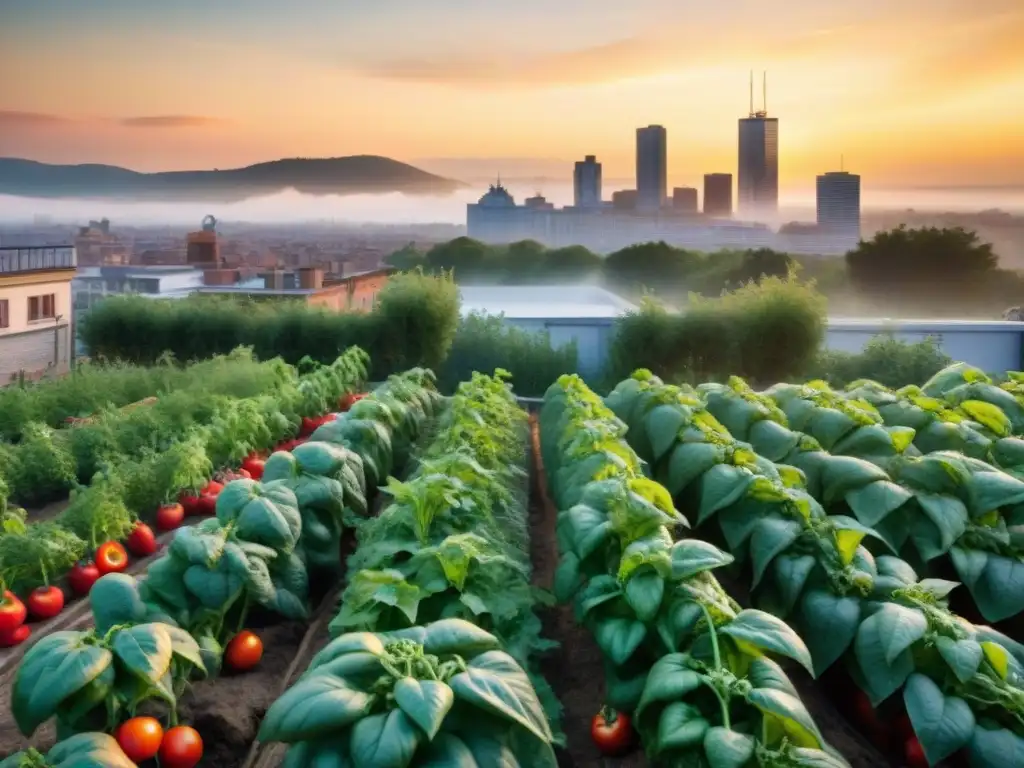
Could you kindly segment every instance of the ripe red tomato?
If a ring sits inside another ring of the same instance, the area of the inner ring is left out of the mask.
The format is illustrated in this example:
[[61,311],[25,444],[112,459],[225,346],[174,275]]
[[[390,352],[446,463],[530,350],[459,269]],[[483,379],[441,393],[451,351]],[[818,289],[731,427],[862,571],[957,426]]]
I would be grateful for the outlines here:
[[117,728],[115,737],[122,750],[129,759],[136,763],[142,762],[154,758],[159,752],[164,735],[164,731],[159,721],[152,717],[141,716],[129,719]]
[[855,688],[852,693],[852,698],[854,713],[860,725],[868,730],[876,729],[881,726],[876,709],[873,707],[867,694],[858,688]]
[[264,460],[253,453],[245,459],[242,464],[242,470],[248,472],[250,477],[255,480],[260,480],[263,475],[265,464]]
[[159,761],[161,768],[194,768],[202,758],[203,752],[203,742],[197,731],[189,726],[177,726],[166,731],[158,753]]
[[608,756],[620,756],[629,751],[633,744],[633,733],[629,716],[617,712],[606,707],[593,717],[591,725],[591,738],[601,753]]
[[225,651],[224,658],[229,667],[237,671],[246,671],[252,669],[260,662],[263,652],[262,642],[256,634],[248,630],[244,630],[231,639]]
[[158,529],[162,531],[169,531],[178,528],[184,520],[186,512],[183,504],[176,503],[163,505],[158,509],[155,522]]
[[0,632],[10,632],[24,624],[27,612],[25,604],[11,591],[5,590],[0,601]]
[[154,554],[158,548],[156,537],[152,529],[146,524],[139,522],[135,526],[132,532],[126,541],[127,547],[136,556],[143,557]]
[[906,740],[904,747],[904,757],[908,768],[929,768],[929,764],[922,746],[916,737],[912,737]]
[[200,491],[197,513],[203,515],[214,515],[216,508],[216,498],[223,489],[223,484],[214,480],[210,480],[204,488]]
[[91,561],[85,561],[75,565],[68,574],[68,581],[71,588],[74,593],[79,596],[88,594],[95,582],[100,578],[101,574],[96,564]]
[[55,586],[37,587],[29,596],[27,600],[28,613],[37,619],[47,619],[55,617],[62,611],[65,604],[65,597],[63,591]]
[[95,560],[96,566],[102,576],[108,573],[119,573],[124,571],[128,567],[129,561],[128,555],[125,549],[119,542],[113,541],[109,541],[102,544],[96,551]]
[[183,516],[190,516],[199,514],[200,496],[195,493],[183,491],[179,496],[179,505],[183,510]]
[[31,634],[31,629],[26,623],[9,630],[0,631],[0,648],[7,648],[16,646],[24,642]]
[[900,738],[905,740],[915,738],[916,734],[911,721],[908,715],[905,713],[899,716],[896,720],[895,727]]

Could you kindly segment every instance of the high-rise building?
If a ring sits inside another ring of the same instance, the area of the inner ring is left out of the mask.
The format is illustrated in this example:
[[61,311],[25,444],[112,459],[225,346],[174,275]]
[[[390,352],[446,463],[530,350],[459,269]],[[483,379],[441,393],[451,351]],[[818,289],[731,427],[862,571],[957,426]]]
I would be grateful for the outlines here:
[[817,176],[816,185],[816,203],[818,228],[824,233],[849,238],[855,243],[860,240],[861,228],[861,211],[860,206],[861,180],[859,175],[843,171],[836,171]]
[[600,208],[602,200],[602,164],[596,161],[595,155],[586,155],[584,161],[575,162],[574,177],[574,206],[582,208]]
[[199,265],[206,266],[220,264],[219,244],[216,229],[216,219],[209,215],[204,218],[201,230],[189,233],[187,237],[186,263],[190,265]]
[[651,125],[644,128],[638,128],[636,134],[636,163],[637,209],[646,212],[658,211],[665,206],[667,194],[667,133],[663,126]]
[[740,118],[739,123],[737,196],[739,212],[747,216],[774,216],[778,211],[778,119],[768,117],[766,105],[766,76],[764,88],[764,102],[762,109],[755,111],[753,103],[753,76],[751,76],[750,110],[747,118]]
[[703,211],[706,216],[727,217],[732,216],[733,208],[732,192],[733,184],[733,175],[728,173],[713,173],[704,175],[704,200]]

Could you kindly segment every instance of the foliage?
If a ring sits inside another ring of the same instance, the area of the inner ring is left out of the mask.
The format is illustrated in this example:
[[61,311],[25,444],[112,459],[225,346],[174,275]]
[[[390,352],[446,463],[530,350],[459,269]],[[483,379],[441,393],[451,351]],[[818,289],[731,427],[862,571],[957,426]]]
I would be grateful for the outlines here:
[[740,264],[728,273],[728,283],[734,285],[741,285],[751,282],[759,283],[766,278],[774,277],[779,278],[785,278],[794,270],[795,262],[789,255],[767,248],[761,248],[745,252]]
[[40,423],[28,423],[23,426],[21,441],[15,446],[8,446],[0,456],[3,462],[2,470],[12,498],[27,506],[36,506],[61,498],[74,486],[76,479],[74,460],[66,444],[54,430]]
[[127,757],[114,737],[104,733],[80,733],[59,742],[52,747],[45,756],[34,748],[18,752],[0,761],[0,768],[84,768],[93,766],[107,768],[137,768],[136,764]]
[[932,337],[919,342],[903,342],[888,334],[873,337],[858,354],[832,350],[821,350],[805,372],[805,379],[826,381],[830,386],[840,388],[860,379],[867,379],[892,388],[898,388],[908,385],[919,385],[952,362]]
[[0,533],[0,584],[23,593],[39,586],[49,586],[52,580],[65,573],[85,555],[88,545],[84,540],[68,529],[53,522],[43,522],[28,526],[22,526],[22,530]]
[[575,340],[558,348],[552,347],[549,333],[543,331],[531,332],[506,324],[502,317],[473,313],[462,320],[450,351],[439,371],[439,388],[444,392],[453,392],[459,383],[467,379],[474,370],[493,370],[499,367],[509,371],[520,396],[540,397],[552,380],[565,373],[575,372],[577,365],[577,348]]
[[757,610],[741,610],[710,572],[731,563],[734,558],[710,544],[690,539],[673,540],[673,532],[685,524],[664,487],[646,477],[640,457],[624,442],[625,426],[578,377],[564,376],[549,389],[540,416],[542,450],[553,496],[558,506],[557,529],[561,558],[556,577],[556,598],[574,602],[577,618],[589,628],[604,656],[608,702],[618,710],[634,713],[650,758],[669,764],[745,765],[756,753],[763,764],[797,766],[845,766],[830,750],[782,668],[766,657],[767,652],[790,658],[811,669],[811,656],[802,639],[781,620]]

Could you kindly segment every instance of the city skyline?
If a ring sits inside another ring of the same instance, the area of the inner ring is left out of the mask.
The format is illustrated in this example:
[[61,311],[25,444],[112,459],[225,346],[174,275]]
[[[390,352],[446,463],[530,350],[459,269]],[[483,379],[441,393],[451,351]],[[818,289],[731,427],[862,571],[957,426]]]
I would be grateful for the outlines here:
[[578,158],[584,151],[601,156],[606,178],[629,177],[634,157],[626,135],[639,125],[662,124],[674,139],[668,162],[669,184],[696,183],[705,170],[735,170],[735,120],[746,112],[748,70],[770,73],[769,111],[784,121],[780,187],[800,186],[845,155],[849,164],[879,185],[971,183],[993,185],[1024,183],[1024,143],[1018,139],[1024,104],[1016,97],[1024,83],[1019,41],[1024,35],[1024,10],[1018,0],[908,0],[897,7],[880,0],[829,8],[809,0],[786,0],[767,6],[744,0],[682,5],[664,0],[641,0],[627,7],[609,0],[572,0],[558,5],[526,0],[509,7],[456,1],[443,7],[393,0],[357,7],[300,1],[287,7],[256,0],[214,5],[187,0],[169,6],[149,0],[27,3],[0,0],[0,68],[20,74],[0,90],[0,154],[58,163],[102,162],[143,170],[232,167],[283,157],[379,154],[422,165],[423,158]]

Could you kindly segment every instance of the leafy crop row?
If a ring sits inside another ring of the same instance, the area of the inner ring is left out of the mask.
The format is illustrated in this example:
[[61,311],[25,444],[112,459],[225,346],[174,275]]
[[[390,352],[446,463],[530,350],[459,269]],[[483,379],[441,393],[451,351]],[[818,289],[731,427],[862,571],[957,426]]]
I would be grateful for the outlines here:
[[[628,440],[681,509],[692,510],[698,526],[717,520],[716,535],[751,575],[755,603],[791,623],[807,641],[818,675],[843,658],[852,677],[876,707],[901,690],[911,723],[931,765],[963,749],[975,768],[1011,765],[1024,748],[1024,647],[987,626],[976,626],[949,611],[946,598],[958,583],[917,574],[928,563],[948,552],[984,611],[1001,617],[1019,609],[1018,558],[1008,550],[1023,485],[1015,477],[977,459],[947,450],[922,455],[917,434],[995,441],[972,415],[996,423],[981,399],[963,398],[955,408],[927,394],[896,395],[887,416],[864,400],[835,394],[819,383],[802,386],[781,385],[757,394],[739,380],[693,388],[669,386],[647,372],[638,372],[614,389],[605,402],[628,430]],[[882,392],[882,387],[860,382],[852,390]],[[908,414],[922,420],[915,427],[907,426]],[[893,555],[914,558],[919,568]]]
[[[499,371],[494,378],[478,374],[460,385],[438,425],[437,433],[420,455],[417,471],[404,483],[389,478],[386,490],[394,500],[378,517],[360,524],[358,548],[349,561],[349,582],[339,612],[330,626],[333,639],[314,659],[302,678],[269,709],[259,739],[290,744],[285,766],[340,765],[373,768],[437,765],[490,766],[504,765],[555,766],[551,721],[557,722],[557,706],[543,680],[526,672],[538,651],[543,649],[530,581],[524,485],[526,418]],[[539,689],[549,707],[546,713],[535,689]]]
[[119,573],[101,577],[90,593],[94,630],[53,632],[27,651],[12,688],[12,709],[19,728],[27,737],[49,719],[56,718],[59,737],[112,731],[145,702],[162,704],[172,725],[176,723],[176,705],[191,676],[218,673],[225,642],[244,625],[249,606],[260,605],[288,619],[307,616],[310,578],[316,571],[325,535],[366,511],[365,490],[377,471],[390,471],[392,461],[404,461],[403,448],[432,417],[438,398],[430,371],[414,370],[390,380],[289,456],[273,454],[266,465],[277,478],[264,481],[239,480],[229,483],[217,498],[216,517],[178,532],[168,550],[139,580]]
[[548,390],[540,416],[542,452],[552,494],[558,506],[557,533],[562,556],[556,578],[556,597],[574,602],[577,618],[591,630],[604,656],[608,701],[619,710],[632,713],[648,754],[662,764],[740,768],[747,765],[839,767],[846,764],[827,744],[782,668],[765,654],[777,654],[794,660],[811,670],[811,656],[803,640],[784,622],[762,611],[740,608],[710,572],[734,561],[732,556],[707,543],[693,539],[674,540],[673,531],[686,525],[664,487],[645,476],[643,462],[624,440],[625,426],[577,376],[564,376]]

